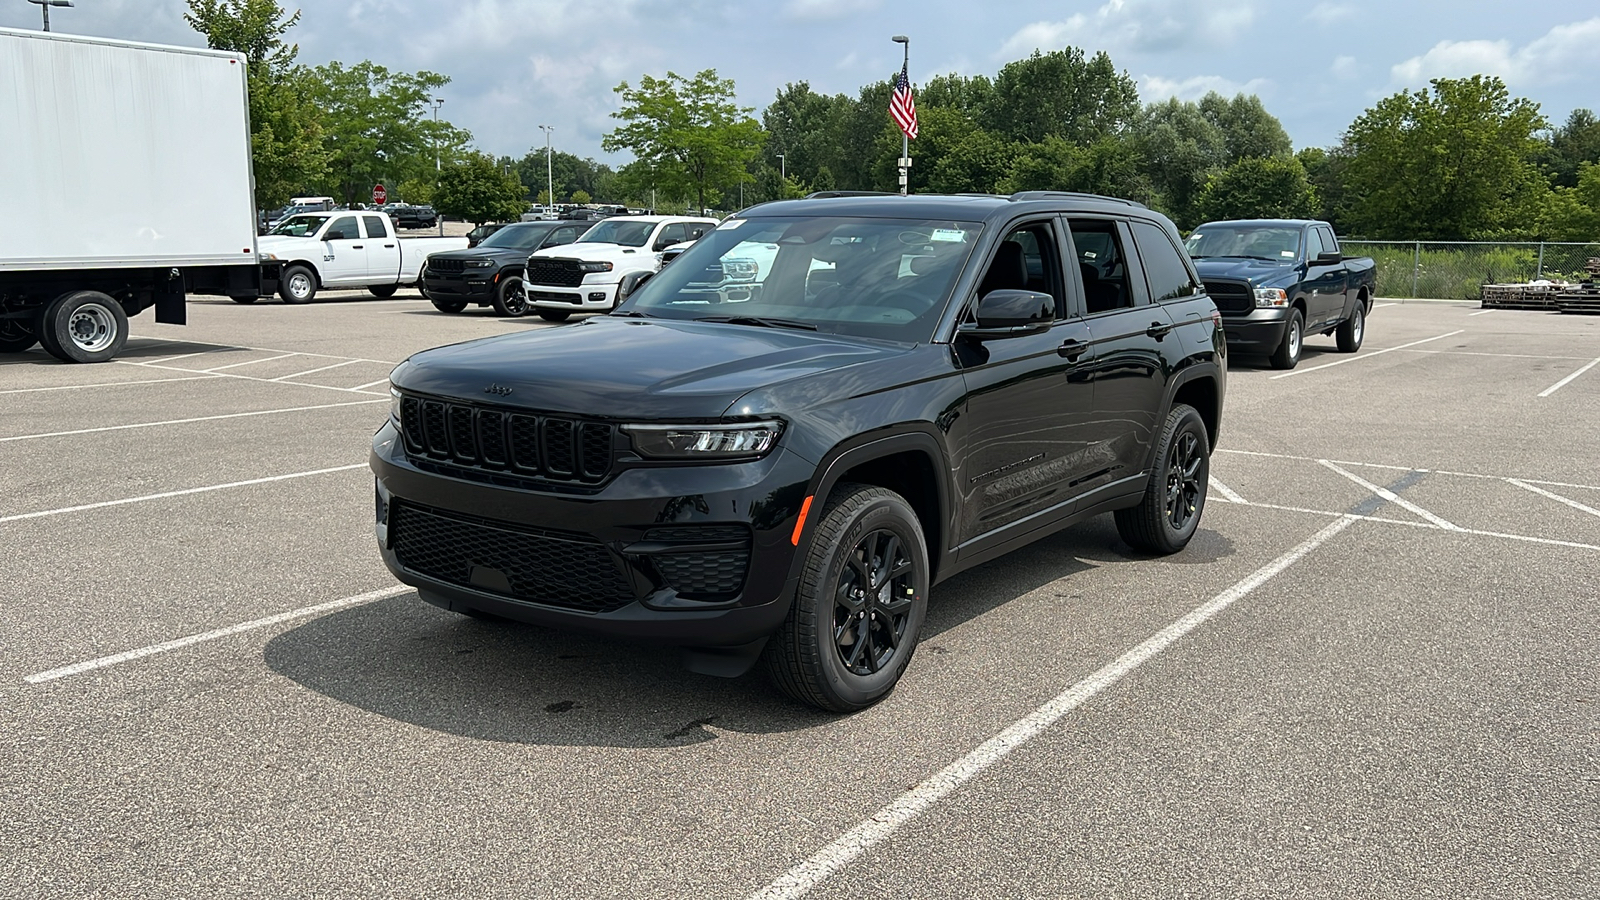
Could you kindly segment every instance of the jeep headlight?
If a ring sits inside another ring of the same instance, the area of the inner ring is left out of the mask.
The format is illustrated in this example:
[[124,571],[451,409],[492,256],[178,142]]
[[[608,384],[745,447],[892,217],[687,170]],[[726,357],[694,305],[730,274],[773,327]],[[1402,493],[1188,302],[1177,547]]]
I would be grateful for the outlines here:
[[494,260],[485,258],[483,259],[474,259],[466,261],[465,267],[474,268],[487,268],[494,265]]
[[1284,307],[1288,305],[1286,292],[1282,289],[1268,288],[1255,288],[1254,292],[1255,304],[1256,308],[1269,308]]
[[398,428],[401,424],[402,410],[402,395],[400,391],[391,384],[389,389],[390,399],[389,413],[390,419]]
[[761,457],[772,448],[782,431],[782,422],[767,421],[720,425],[673,425],[637,424],[623,425],[621,429],[630,436],[634,448],[641,456],[654,459],[728,459]]

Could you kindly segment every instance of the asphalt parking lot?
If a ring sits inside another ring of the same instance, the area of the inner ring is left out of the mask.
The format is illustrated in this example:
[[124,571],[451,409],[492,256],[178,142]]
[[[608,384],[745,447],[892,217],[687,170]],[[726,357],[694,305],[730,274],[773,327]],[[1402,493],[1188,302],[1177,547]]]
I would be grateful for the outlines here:
[[187,328],[134,319],[134,340],[115,363],[68,367],[36,350],[0,360],[0,585],[0,897],[1278,897],[1592,897],[1600,895],[1600,344],[1600,319],[1436,303],[1379,303],[1361,354],[1335,354],[1332,338],[1311,338],[1299,368],[1286,374],[1234,358],[1206,518],[1187,551],[1164,560],[1133,557],[1105,516],[953,579],[934,590],[924,641],[902,685],[882,704],[849,718],[821,714],[784,700],[757,673],[731,682],[683,673],[673,652],[455,616],[424,604],[389,577],[373,545],[368,439],[386,413],[385,373],[408,354],[438,344],[551,325],[479,311],[449,317],[408,291],[389,301],[331,292],[309,306],[195,301]]

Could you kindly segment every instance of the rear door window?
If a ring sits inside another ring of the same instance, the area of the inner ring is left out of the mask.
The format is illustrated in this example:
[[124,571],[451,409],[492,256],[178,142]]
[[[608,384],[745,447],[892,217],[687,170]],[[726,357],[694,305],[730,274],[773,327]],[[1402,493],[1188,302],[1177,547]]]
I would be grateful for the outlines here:
[[1085,309],[1089,315],[1135,306],[1135,297],[1130,284],[1128,259],[1115,221],[1108,219],[1070,219],[1069,227],[1083,286]]
[[386,225],[382,217],[378,216],[363,216],[362,220],[366,230],[366,234],[368,238],[384,238],[389,236],[387,230]]
[[1166,232],[1154,224],[1136,220],[1130,224],[1152,301],[1159,302],[1196,295],[1201,292],[1198,280]]

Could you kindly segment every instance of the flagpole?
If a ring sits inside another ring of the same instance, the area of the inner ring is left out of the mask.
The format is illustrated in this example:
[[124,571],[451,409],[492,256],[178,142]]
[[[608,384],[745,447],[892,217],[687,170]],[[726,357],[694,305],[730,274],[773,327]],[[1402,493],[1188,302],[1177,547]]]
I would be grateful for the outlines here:
[[[909,172],[907,167],[909,158],[909,136],[902,127],[902,151],[899,168],[900,192],[903,196],[908,194]],[[891,40],[904,45],[903,71],[906,75],[909,91],[909,37],[904,35],[895,35]]]

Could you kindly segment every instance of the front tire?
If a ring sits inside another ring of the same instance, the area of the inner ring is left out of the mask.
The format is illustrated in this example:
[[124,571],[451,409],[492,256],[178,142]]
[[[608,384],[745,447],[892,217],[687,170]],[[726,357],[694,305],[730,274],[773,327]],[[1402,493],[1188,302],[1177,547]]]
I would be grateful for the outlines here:
[[433,298],[430,301],[435,308],[441,312],[450,313],[461,313],[466,307],[468,302],[460,300],[448,300]]
[[1270,361],[1273,368],[1287,370],[1295,368],[1302,354],[1304,335],[1304,320],[1303,315],[1298,308],[1291,308],[1283,337],[1277,349],[1271,354]]
[[523,280],[520,276],[510,276],[502,280],[493,298],[493,307],[499,315],[506,317],[521,317],[529,311],[530,307]]
[[317,293],[318,287],[316,275],[306,266],[293,265],[286,268],[282,273],[279,288],[279,295],[284,302],[290,304],[303,304],[311,302]]
[[244,296],[236,295],[229,297],[233,302],[244,305],[254,304],[259,298],[255,296]]
[[76,291],[62,295],[43,310],[37,325],[39,339],[48,352],[65,362],[92,363],[110,360],[124,347],[128,336],[128,318],[120,303],[108,295],[97,291]]
[[549,322],[558,323],[567,321],[571,315],[570,311],[562,310],[539,309],[538,312],[539,317]]
[[386,299],[394,296],[398,289],[398,285],[370,285],[367,290],[372,294],[377,297]]
[[881,487],[842,484],[835,489],[814,530],[807,552],[801,580],[786,620],[765,646],[764,659],[771,679],[781,691],[800,702],[839,713],[858,711],[879,701],[893,689],[912,658],[925,616],[930,573],[926,541],[918,518],[902,496]]
[[1185,547],[1197,529],[1208,492],[1210,448],[1205,424],[1196,410],[1185,404],[1175,404],[1170,412],[1157,447],[1156,467],[1138,506],[1115,511],[1114,517],[1119,534],[1127,544],[1139,551],[1163,554],[1177,553]]
[[1343,353],[1353,353],[1359,351],[1364,339],[1365,301],[1359,298],[1354,305],[1351,316],[1338,326],[1336,337],[1338,350]]

